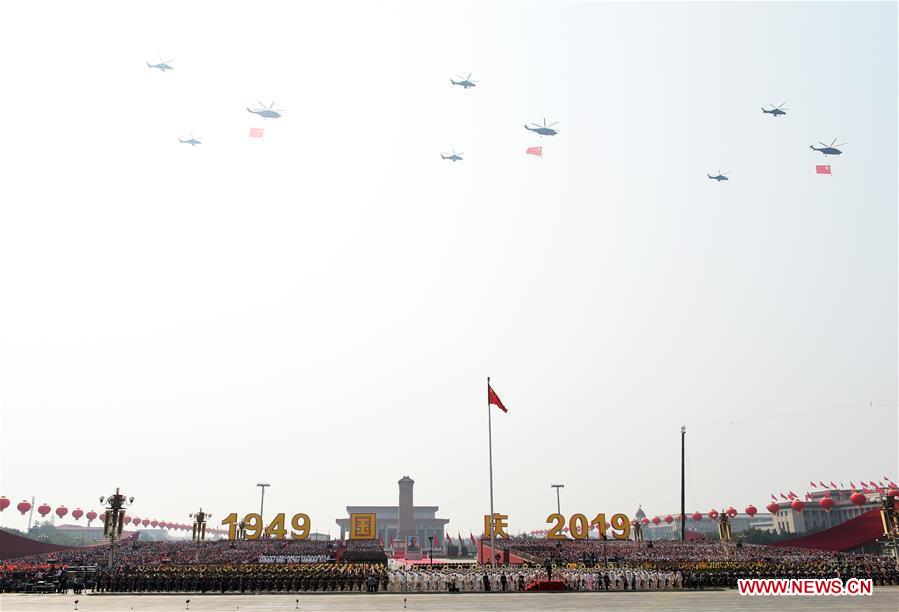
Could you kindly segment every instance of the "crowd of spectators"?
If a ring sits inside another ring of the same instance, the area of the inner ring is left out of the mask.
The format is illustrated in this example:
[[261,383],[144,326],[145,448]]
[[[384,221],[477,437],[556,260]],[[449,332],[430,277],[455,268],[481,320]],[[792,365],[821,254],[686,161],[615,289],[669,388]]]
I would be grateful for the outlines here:
[[130,542],[117,545],[114,568],[107,569],[109,546],[101,545],[26,557],[0,564],[0,591],[35,590],[35,585],[56,590],[81,589],[116,592],[196,592],[375,591],[406,592],[444,590],[523,590],[537,580],[546,580],[553,570],[573,590],[621,590],[628,589],[734,587],[740,578],[872,578],[875,584],[899,584],[899,573],[894,559],[883,555],[835,553],[794,548],[712,542],[564,540],[560,541],[514,538],[501,544],[529,561],[523,568],[494,568],[473,564],[418,566],[410,568],[389,567],[378,543],[296,540],[221,541],[198,544],[190,542]]

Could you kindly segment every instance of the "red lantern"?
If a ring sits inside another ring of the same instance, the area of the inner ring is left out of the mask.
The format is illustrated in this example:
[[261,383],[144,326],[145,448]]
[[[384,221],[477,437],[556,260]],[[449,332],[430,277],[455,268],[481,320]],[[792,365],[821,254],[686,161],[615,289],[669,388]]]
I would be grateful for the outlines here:
[[98,515],[95,511],[91,510],[86,515],[86,517],[89,523],[96,519]]
[[804,509],[804,504],[801,500],[797,499],[796,499],[791,503],[791,507],[794,511],[798,512],[802,512]]
[[3,497],[0,497],[0,512],[1,512],[10,505],[10,501],[5,496],[1,496]]
[[132,523],[135,527],[139,527],[140,525],[141,519],[137,517],[133,517],[132,519]]
[[745,508],[744,512],[751,518],[753,518],[757,513],[757,509],[754,505],[750,504]]
[[767,510],[772,514],[776,514],[778,513],[780,509],[779,505],[775,502],[770,502],[766,507]]
[[131,517],[126,515],[123,519],[123,524],[126,525],[130,524],[132,520],[132,518]]
[[150,524],[150,520],[146,518],[144,518],[143,520],[142,518],[141,524],[145,527],[146,527]]
[[61,519],[62,518],[68,513],[68,509],[64,506],[60,505],[55,511],[56,515]]
[[646,525],[649,523],[649,519],[648,519],[644,517],[644,518],[641,519],[641,524],[645,526]]
[[692,514],[693,521],[700,522],[702,519],[702,514],[697,511]]
[[51,512],[52,508],[45,502],[37,508],[38,513],[43,517],[44,517]]
[[156,528],[159,524],[159,522],[158,521],[154,519],[155,520],[150,521],[150,525],[154,528]]
[[854,492],[850,497],[850,501],[857,506],[861,506],[866,503],[867,499],[865,495],[858,492]]
[[717,510],[713,509],[708,513],[709,518],[713,520],[717,519],[719,517],[719,513]]
[[657,516],[654,516],[652,520],[652,521],[654,525],[658,525],[661,523],[661,519]]
[[671,515],[667,515],[664,519],[664,521],[667,523],[665,524],[670,524],[674,521],[674,517]]
[[77,521],[81,518],[84,514],[83,510],[79,508],[76,508],[72,513],[73,518]]
[[733,506],[727,508],[726,513],[730,518],[737,516],[738,512]]
[[31,509],[31,504],[25,500],[23,500],[17,504],[17,508],[20,512],[23,515]]
[[828,496],[824,496],[819,501],[819,506],[827,512],[831,510],[834,504],[833,499]]

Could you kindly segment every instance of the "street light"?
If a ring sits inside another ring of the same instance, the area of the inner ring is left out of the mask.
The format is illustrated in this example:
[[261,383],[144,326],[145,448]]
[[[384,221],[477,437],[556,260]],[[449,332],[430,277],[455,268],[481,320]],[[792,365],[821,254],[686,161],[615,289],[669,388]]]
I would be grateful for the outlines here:
[[685,525],[686,521],[685,506],[685,439],[686,427],[685,425],[681,427],[681,440],[682,444],[681,463],[681,514],[680,518],[681,536],[681,541],[685,541]]
[[113,567],[114,559],[114,547],[115,539],[121,536],[124,524],[125,507],[130,505],[134,501],[134,497],[126,498],[117,487],[115,493],[108,496],[101,496],[100,501],[101,505],[106,500],[107,508],[104,514],[104,537],[108,537],[110,542],[109,560],[108,565],[110,569]]
[[433,566],[433,545],[434,537],[432,536],[428,536],[428,539],[430,543],[429,557],[430,559],[430,565]]
[[560,488],[564,488],[564,484],[552,484],[551,487],[556,489],[557,499],[557,513],[561,515],[560,504],[560,497],[559,492]]
[[211,518],[211,513],[204,512],[202,508],[196,513],[189,514],[189,517],[194,519],[192,535],[192,540],[197,543],[197,547],[195,555],[195,561],[199,561],[200,548],[201,544],[205,539],[206,521],[207,518]]
[[264,498],[265,488],[272,486],[267,483],[257,483],[256,486],[261,488],[261,492],[260,517],[260,523],[264,526],[263,515],[264,502]]

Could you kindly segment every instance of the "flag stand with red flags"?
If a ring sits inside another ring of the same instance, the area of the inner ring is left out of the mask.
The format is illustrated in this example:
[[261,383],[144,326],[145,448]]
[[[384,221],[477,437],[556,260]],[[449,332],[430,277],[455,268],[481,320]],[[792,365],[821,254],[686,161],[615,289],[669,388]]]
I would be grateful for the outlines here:
[[494,508],[493,481],[492,458],[492,430],[491,405],[495,405],[504,412],[508,412],[499,397],[493,390],[490,384],[490,377],[487,377],[488,393],[488,441],[489,463],[490,504],[490,526],[491,566],[495,569],[496,565],[495,554],[494,555],[495,547]]

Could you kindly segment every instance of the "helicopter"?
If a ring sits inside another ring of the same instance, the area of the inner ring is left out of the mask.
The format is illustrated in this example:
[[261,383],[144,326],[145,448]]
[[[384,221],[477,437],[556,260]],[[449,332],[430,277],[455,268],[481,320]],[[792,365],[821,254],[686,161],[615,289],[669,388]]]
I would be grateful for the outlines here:
[[470,80],[471,74],[470,72],[469,75],[463,78],[461,75],[457,75],[461,81],[457,81],[450,79],[452,85],[462,86],[465,89],[476,87],[476,83],[479,81],[474,81]]
[[251,113],[256,114],[264,118],[277,118],[282,117],[280,113],[285,111],[279,109],[277,110],[273,109],[274,103],[274,99],[271,104],[267,106],[262,103],[257,101],[261,107],[261,109],[254,110],[248,107],[247,106],[247,111]]
[[456,153],[453,148],[452,154],[447,156],[441,153],[441,158],[445,160],[449,160],[453,162],[459,161],[463,160],[462,156],[465,153]]
[[185,144],[189,144],[193,146],[201,144],[203,143],[191,133],[190,139],[186,140],[179,138],[179,143]]
[[824,143],[819,141],[819,144],[822,144],[822,148],[817,148],[813,145],[809,145],[810,149],[821,152],[824,156],[833,155],[840,155],[842,151],[835,147],[843,146],[847,143],[842,143],[838,145],[833,144],[838,140],[835,138],[830,145]]
[[[559,123],[557,122],[547,125],[544,117],[542,125],[534,123],[524,125],[524,128],[528,130],[536,133],[542,136],[553,136],[558,134],[558,130],[551,128]],[[533,128],[528,126],[534,126]]]
[[171,70],[175,69],[170,65],[174,60],[162,61],[160,56],[160,63],[156,64],[151,64],[147,61],[146,63],[149,68],[154,68],[159,70],[164,73],[167,70]]
[[719,169],[717,176],[716,174],[715,176],[709,174],[707,175],[709,179],[715,180],[719,182],[729,180],[726,175],[730,173],[729,172],[721,173]]
[[787,109],[783,108],[785,101],[782,104],[776,107],[772,104],[769,105],[773,108],[771,110],[767,110],[764,108],[761,109],[764,114],[770,114],[775,117],[781,115],[785,115]]

